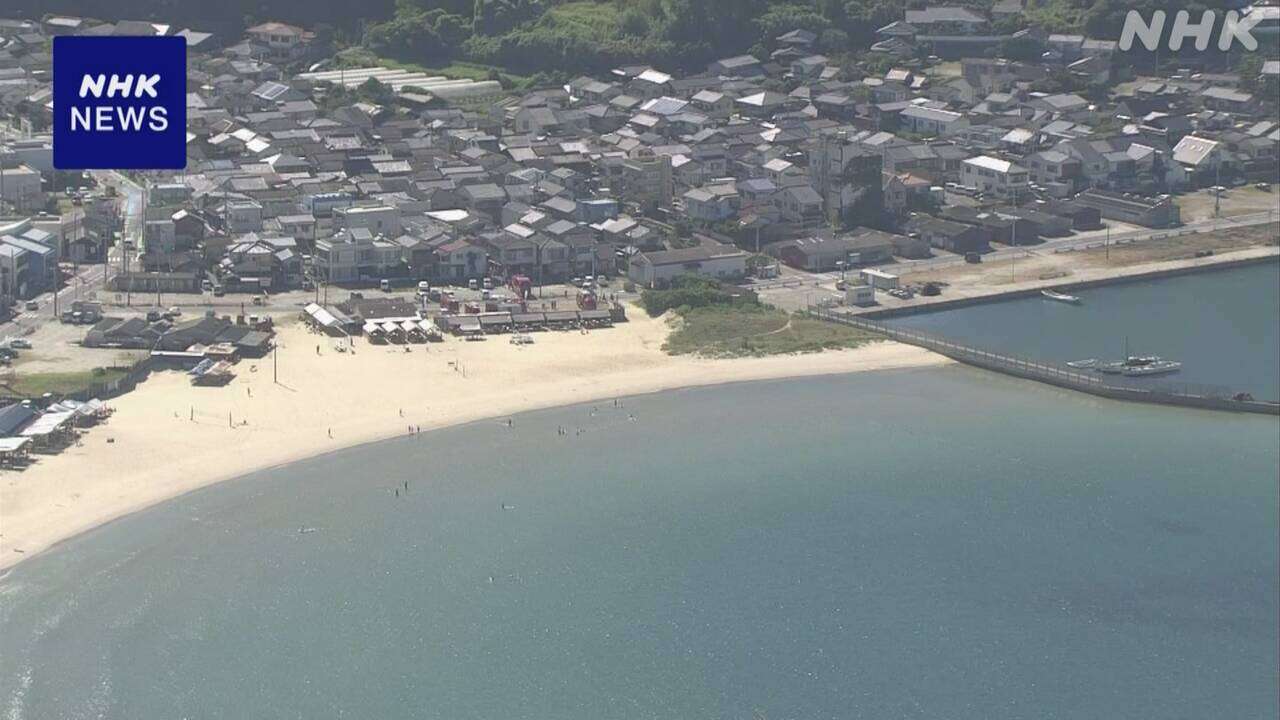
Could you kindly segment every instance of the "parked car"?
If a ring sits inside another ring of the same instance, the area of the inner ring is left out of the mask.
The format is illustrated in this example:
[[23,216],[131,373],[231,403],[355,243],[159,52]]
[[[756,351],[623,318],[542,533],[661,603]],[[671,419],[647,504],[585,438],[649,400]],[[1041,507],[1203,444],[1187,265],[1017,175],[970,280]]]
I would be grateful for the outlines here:
[[8,342],[9,347],[15,349],[32,349],[32,343],[28,340],[24,338],[10,338]]
[[33,311],[39,309],[39,305],[37,301],[33,300],[27,300],[24,306],[26,310]]
[[163,315],[159,309],[149,310],[146,314],[146,318],[147,322],[156,322],[162,319]]

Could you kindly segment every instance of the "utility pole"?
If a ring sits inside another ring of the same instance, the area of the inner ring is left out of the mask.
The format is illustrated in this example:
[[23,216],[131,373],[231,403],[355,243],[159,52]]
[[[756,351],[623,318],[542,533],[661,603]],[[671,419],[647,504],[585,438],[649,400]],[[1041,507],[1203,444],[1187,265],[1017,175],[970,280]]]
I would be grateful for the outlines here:
[[[1011,237],[1010,241],[1011,253],[1011,281],[1016,281],[1016,236],[1017,216],[1015,215],[1012,222],[1011,229]],[[1016,209],[1016,189],[1014,192],[1015,197],[1014,206]]]
[[1215,220],[1220,218],[1220,200],[1221,194],[1220,171],[1221,167],[1220,162],[1215,164],[1215,185],[1214,189],[1215,197],[1214,214]]

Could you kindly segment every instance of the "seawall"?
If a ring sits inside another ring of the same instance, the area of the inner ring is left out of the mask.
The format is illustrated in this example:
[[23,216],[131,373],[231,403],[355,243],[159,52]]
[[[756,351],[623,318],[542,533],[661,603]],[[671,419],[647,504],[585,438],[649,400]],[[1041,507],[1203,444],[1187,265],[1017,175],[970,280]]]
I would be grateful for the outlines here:
[[1264,247],[1232,252],[1228,254],[1131,266],[1127,268],[1116,268],[1114,272],[1104,276],[1084,279],[1056,278],[1019,283],[1017,288],[961,297],[918,298],[912,304],[888,308],[849,308],[849,313],[862,318],[878,320],[990,303],[1039,295],[1042,289],[1051,289],[1067,292],[1095,287],[1184,275],[1280,261],[1280,247]]

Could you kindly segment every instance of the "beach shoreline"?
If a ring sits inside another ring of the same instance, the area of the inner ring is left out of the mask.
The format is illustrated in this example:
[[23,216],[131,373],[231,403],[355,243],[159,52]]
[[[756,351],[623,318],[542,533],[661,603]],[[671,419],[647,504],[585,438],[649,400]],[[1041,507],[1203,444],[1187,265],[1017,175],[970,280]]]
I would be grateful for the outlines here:
[[[234,381],[221,388],[195,387],[181,371],[157,371],[134,391],[110,402],[115,415],[83,435],[80,443],[53,455],[41,455],[31,467],[0,476],[0,572],[92,529],[195,490],[246,475],[368,443],[532,411],[692,387],[881,370],[938,366],[952,361],[914,346],[882,341],[852,349],[754,358],[716,359],[668,355],[660,349],[670,329],[666,321],[636,312],[630,322],[591,333],[541,333],[532,346],[511,345],[498,336],[479,343],[454,341],[405,349],[357,342],[354,354],[336,351],[341,342],[292,323],[278,329],[279,357],[240,361]],[[278,360],[279,382],[273,381],[273,367]]]

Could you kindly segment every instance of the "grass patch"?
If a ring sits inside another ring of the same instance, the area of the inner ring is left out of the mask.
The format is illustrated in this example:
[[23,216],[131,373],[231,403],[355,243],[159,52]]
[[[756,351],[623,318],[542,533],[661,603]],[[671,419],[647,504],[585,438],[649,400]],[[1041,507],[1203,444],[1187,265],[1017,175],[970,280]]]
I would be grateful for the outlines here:
[[611,38],[620,35],[621,26],[618,6],[612,3],[605,3],[586,1],[565,2],[550,8],[543,16],[540,21],[543,25],[588,39]]
[[124,370],[109,368],[99,368],[92,370],[73,372],[19,373],[3,383],[3,387],[12,395],[24,397],[39,397],[46,393],[61,395],[72,394],[86,390],[96,384],[106,383],[124,377],[128,373]]
[[678,309],[678,325],[664,345],[664,350],[672,355],[687,354],[720,358],[747,357],[816,352],[830,349],[853,348],[880,339],[877,335],[845,326],[823,321],[761,305],[733,304]]
[[452,61],[446,64],[434,64],[428,65],[402,61],[380,56],[363,47],[353,47],[341,51],[337,55],[339,66],[350,68],[358,68],[378,66],[447,77],[451,79],[468,79],[479,81],[491,79],[492,73],[497,72],[505,87],[521,87],[528,82],[530,76],[509,72],[496,66],[462,61]]

